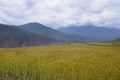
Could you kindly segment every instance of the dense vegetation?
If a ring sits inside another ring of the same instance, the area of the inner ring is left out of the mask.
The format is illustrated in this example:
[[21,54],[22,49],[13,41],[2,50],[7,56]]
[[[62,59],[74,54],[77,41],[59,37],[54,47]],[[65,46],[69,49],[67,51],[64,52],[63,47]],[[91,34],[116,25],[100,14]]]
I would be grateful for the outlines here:
[[108,42],[110,43],[105,43],[77,44],[71,44],[51,46],[32,47],[26,48],[7,48],[9,49],[1,48],[0,51],[0,80],[120,80],[120,42],[113,42],[115,43]]

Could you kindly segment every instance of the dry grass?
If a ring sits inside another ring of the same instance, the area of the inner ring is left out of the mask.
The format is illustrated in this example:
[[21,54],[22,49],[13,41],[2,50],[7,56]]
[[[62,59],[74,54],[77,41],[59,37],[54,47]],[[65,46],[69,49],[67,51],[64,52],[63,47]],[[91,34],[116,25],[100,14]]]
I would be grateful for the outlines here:
[[77,44],[69,44],[65,45],[49,46],[35,47],[23,48],[18,48],[0,49],[0,78],[6,80],[120,80],[120,46],[119,42],[117,43],[105,43]]

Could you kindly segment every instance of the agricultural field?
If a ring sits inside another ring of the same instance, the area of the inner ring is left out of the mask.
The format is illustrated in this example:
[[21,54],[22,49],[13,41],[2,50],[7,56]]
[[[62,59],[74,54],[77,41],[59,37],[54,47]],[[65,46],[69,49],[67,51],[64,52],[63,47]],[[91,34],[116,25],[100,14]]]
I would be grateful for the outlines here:
[[106,43],[98,43],[72,44],[55,45],[49,46],[32,47],[22,48],[1,48],[0,51],[0,80],[120,80],[120,42],[110,42]]

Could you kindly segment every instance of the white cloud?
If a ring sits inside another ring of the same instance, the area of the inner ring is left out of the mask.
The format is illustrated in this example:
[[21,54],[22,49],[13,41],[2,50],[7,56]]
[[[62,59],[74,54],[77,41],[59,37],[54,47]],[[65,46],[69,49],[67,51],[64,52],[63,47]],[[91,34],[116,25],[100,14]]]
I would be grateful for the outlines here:
[[12,1],[6,0],[0,0],[0,22],[10,24],[21,24],[31,22],[37,22],[53,27],[65,26],[74,25],[84,25],[89,23],[92,24],[104,26],[115,27],[120,27],[120,16],[119,18],[120,12],[120,0],[10,0]]

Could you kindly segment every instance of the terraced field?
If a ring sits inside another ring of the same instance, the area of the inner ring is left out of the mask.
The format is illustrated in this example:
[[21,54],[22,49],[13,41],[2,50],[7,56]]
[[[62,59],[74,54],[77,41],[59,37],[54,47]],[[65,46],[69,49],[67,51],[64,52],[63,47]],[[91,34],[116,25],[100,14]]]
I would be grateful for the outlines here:
[[37,47],[19,48],[1,48],[0,51],[0,80],[120,80],[120,42],[110,42],[108,43],[99,43],[79,44],[67,44],[63,45],[43,46]]

